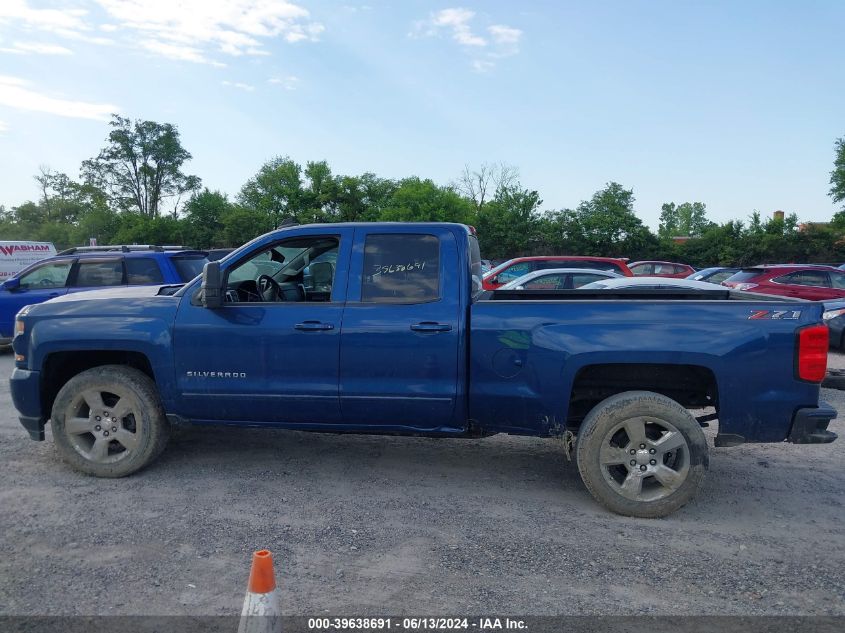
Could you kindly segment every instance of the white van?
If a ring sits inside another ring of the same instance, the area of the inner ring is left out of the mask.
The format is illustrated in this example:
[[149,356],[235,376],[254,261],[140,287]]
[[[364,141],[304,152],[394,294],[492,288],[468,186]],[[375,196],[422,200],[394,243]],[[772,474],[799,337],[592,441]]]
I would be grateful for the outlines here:
[[55,246],[49,242],[15,241],[0,241],[0,284],[30,265],[45,258],[55,256],[56,252]]

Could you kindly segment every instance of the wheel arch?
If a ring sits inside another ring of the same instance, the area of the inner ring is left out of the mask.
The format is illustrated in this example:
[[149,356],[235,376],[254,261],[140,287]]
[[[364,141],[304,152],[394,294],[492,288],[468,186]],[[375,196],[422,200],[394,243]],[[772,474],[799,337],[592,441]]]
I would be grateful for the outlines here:
[[56,351],[47,355],[44,359],[41,371],[41,400],[42,410],[48,418],[56,397],[63,386],[73,377],[86,370],[105,365],[120,365],[132,367],[144,373],[155,383],[156,379],[150,359],[142,352],[131,350],[95,350]]
[[588,413],[597,405],[608,397],[627,391],[645,391],[657,393],[670,398],[686,408],[714,407],[718,410],[718,388],[715,372],[706,366],[690,364],[654,363],[599,363],[581,366],[574,376],[569,396],[567,416],[567,429],[577,429]]

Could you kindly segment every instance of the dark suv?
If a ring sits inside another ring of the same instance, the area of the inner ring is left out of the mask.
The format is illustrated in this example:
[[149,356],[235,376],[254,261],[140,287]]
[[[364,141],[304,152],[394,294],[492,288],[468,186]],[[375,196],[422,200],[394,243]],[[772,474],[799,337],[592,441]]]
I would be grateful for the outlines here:
[[13,335],[13,324],[16,313],[25,305],[36,304],[69,293],[109,287],[148,285],[182,284],[200,275],[207,260],[205,251],[190,250],[176,246],[134,246],[119,246],[80,247],[66,250],[53,257],[47,258],[33,264],[6,281],[0,287],[0,344],[9,343]]

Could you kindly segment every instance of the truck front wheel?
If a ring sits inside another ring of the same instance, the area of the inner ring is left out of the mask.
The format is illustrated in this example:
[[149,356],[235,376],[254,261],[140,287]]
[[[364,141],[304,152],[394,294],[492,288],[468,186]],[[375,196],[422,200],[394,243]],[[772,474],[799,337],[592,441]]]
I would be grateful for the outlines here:
[[163,451],[169,436],[169,426],[153,381],[144,373],[133,368],[116,365],[107,365],[85,370],[72,378],[59,390],[52,409],[51,426],[55,444],[62,458],[77,470],[100,477],[123,477],[139,470],[155,459]]
[[578,432],[576,453],[578,469],[585,485],[596,500],[612,511],[622,515],[646,518],[655,518],[669,515],[693,498],[702,484],[709,464],[707,442],[699,424],[689,412],[674,400],[654,392],[630,391],[614,395],[597,404],[585,418]]

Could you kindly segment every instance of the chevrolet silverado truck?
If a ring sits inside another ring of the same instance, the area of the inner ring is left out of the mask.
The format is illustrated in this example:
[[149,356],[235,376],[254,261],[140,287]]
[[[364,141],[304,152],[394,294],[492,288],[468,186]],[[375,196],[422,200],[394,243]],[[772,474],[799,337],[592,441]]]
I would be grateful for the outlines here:
[[[693,498],[708,469],[708,444],[701,427],[718,420],[717,447],[752,442],[827,443],[837,438],[827,427],[837,412],[819,400],[819,387],[826,371],[828,338],[820,304],[750,294],[715,286],[713,290],[483,291],[478,243],[472,227],[442,222],[296,225],[262,235],[219,261],[206,264],[202,275],[181,287],[109,289],[70,295],[22,309],[16,318],[11,392],[23,425],[34,440],[44,440],[47,419],[60,456],[78,470],[101,477],[122,477],[149,465],[165,447],[171,426],[185,423],[464,438],[500,433],[559,438],[566,456],[574,455],[585,486],[602,505],[622,515],[660,518]],[[691,410],[709,409],[715,412],[695,417]]]

